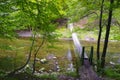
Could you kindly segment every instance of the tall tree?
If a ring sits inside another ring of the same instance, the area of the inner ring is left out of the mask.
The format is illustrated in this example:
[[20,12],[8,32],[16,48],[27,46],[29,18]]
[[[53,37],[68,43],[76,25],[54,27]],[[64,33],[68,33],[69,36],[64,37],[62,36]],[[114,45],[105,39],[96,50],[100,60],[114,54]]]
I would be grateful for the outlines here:
[[101,39],[102,27],[102,22],[103,12],[104,0],[102,0],[100,13],[99,24],[99,32],[97,44],[97,62],[98,60],[97,64],[98,62],[97,66],[98,68],[97,68],[99,72],[99,67],[100,59],[100,43]]
[[99,20],[100,18],[99,23],[99,33],[97,45],[97,60],[99,60],[100,56],[100,42],[102,30],[102,21],[103,9],[104,0],[102,0],[100,13],[100,16]]
[[[32,41],[29,53],[28,53],[29,55],[26,62],[25,63],[25,64],[18,68],[8,74],[9,76],[15,74],[15,72],[17,72],[25,67],[29,62],[31,58],[32,53],[33,55],[34,57],[33,66],[33,72],[34,74],[36,64],[35,66],[36,57],[40,49],[44,43],[45,40],[50,41],[54,40],[56,36],[56,34],[53,34],[54,30],[56,29],[55,27],[56,25],[51,22],[53,20],[59,17],[60,17],[59,8],[58,6],[57,8],[57,2],[54,0],[50,1],[52,0],[39,0],[41,1],[37,0],[17,0],[15,1],[13,0],[15,5],[14,7],[18,8],[18,14],[15,15],[21,15],[19,16],[18,16],[20,20],[19,20],[22,26],[26,27],[30,26],[33,32]],[[38,33],[42,36],[40,37],[44,40],[38,45],[40,46],[35,47],[35,51],[33,54],[32,51],[33,53],[33,48],[35,43],[35,39]]]
[[114,0],[110,0],[110,5],[109,9],[108,22],[106,28],[106,32],[104,44],[103,52],[101,58],[101,68],[104,68],[105,66],[105,59],[108,45],[108,42],[110,30],[112,17],[113,7]]

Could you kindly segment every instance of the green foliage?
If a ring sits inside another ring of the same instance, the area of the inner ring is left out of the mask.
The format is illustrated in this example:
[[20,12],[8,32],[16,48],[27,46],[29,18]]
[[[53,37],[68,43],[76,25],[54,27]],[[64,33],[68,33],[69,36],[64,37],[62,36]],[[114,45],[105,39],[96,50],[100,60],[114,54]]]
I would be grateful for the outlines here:
[[110,38],[112,40],[120,40],[120,28],[116,26],[112,26],[114,27],[111,27]]
[[[62,4],[59,2],[63,0],[58,1],[60,0],[55,1],[57,0],[40,0],[42,1],[36,0],[21,0],[23,1],[19,0],[3,0],[1,1],[0,2],[0,7],[1,5],[0,12],[0,37],[11,37],[15,34],[15,30],[27,29],[29,28],[33,30],[34,31],[40,32],[41,35],[50,36],[51,36],[51,31],[52,33],[55,29],[56,25],[52,24],[52,21],[64,15],[61,14],[64,13],[63,8],[62,6],[66,4],[62,3]],[[53,37],[52,38],[53,40]]]
[[57,73],[54,73],[50,74],[44,74],[37,76],[40,78],[44,80],[44,79],[53,80],[57,80],[58,74]]
[[11,0],[3,0],[1,1],[0,2],[0,7],[1,5],[0,12],[0,37],[6,37],[11,38],[14,34],[14,32],[13,31],[16,26],[14,26],[13,21],[13,16],[12,18],[11,13],[12,13],[15,11],[11,9],[13,4],[14,3],[9,1]]
[[[0,69],[6,69],[6,71],[10,71],[8,70],[13,69],[13,58],[12,58],[8,56],[9,57],[4,57],[0,59],[0,64],[1,62],[0,67]],[[8,62],[9,62],[9,63],[8,64]],[[8,67],[9,66],[11,67]]]
[[[98,11],[100,7],[100,0],[86,0],[82,1],[78,0],[1,0],[0,3],[0,37],[4,37],[11,38],[15,36],[15,30],[28,29],[28,28],[32,30],[34,34],[40,34],[41,37],[45,36],[45,39],[49,41],[50,42],[54,42],[54,39],[57,37],[61,37],[61,34],[62,36],[63,37],[71,37],[71,33],[69,31],[63,32],[65,33],[59,32],[61,31],[56,31],[57,33],[54,32],[56,28],[56,24],[55,24],[51,21],[53,21],[56,19],[66,17],[70,19],[72,21],[76,21],[80,19],[81,18],[87,17],[89,21],[88,22],[88,23],[92,23],[99,18],[97,14],[100,13]],[[120,1],[118,0],[116,0],[116,3],[114,4],[115,8],[114,6],[115,11],[113,17],[117,20],[118,24],[116,28],[116,24],[111,30],[110,39],[112,40],[117,39],[115,40],[120,40],[120,36],[119,32],[120,30],[118,28],[120,21],[119,13],[120,13],[119,9],[119,5]],[[0,64],[2,69],[14,69],[13,64],[14,62],[12,61],[16,61],[17,58],[11,59],[14,57],[8,57],[10,56],[1,58]],[[109,1],[106,1],[104,5],[105,6],[104,9],[103,21],[106,21],[104,22],[106,25],[107,20],[108,10],[110,3],[109,5]],[[0,49],[9,51],[16,50],[22,50],[20,49],[21,47],[17,49],[14,46],[1,44],[0,47]],[[76,29],[75,31],[81,34],[85,33],[90,34],[86,32],[89,31],[94,31],[93,27],[90,26],[89,28],[81,29]],[[19,57],[17,62],[19,62],[20,58],[22,58],[21,54],[18,54]],[[7,68],[3,66],[13,66],[8,68]],[[83,38],[87,35],[85,34],[81,37]],[[11,62],[8,64],[6,64],[6,62]],[[103,30],[103,35],[105,31],[106,30]],[[19,52],[19,51],[17,52],[20,53],[23,51]],[[88,26],[90,25],[92,24],[88,24]],[[93,14],[95,13],[96,15]],[[91,25],[94,26],[96,25]],[[96,31],[94,32],[96,33]],[[62,34],[64,34],[63,36]],[[96,38],[96,34],[95,35]],[[93,34],[92,36],[94,36]],[[22,48],[24,48],[23,46]],[[96,16],[97,15],[97,18]],[[104,36],[103,37],[104,39]],[[29,73],[29,70],[28,71]]]
[[65,73],[67,76],[74,77],[78,77],[77,73],[75,72],[67,72]]
[[10,78],[4,78],[1,80],[18,80],[20,79],[14,78],[8,77]]
[[7,50],[12,50],[12,47],[9,45],[1,44],[0,47],[0,49]]
[[[42,1],[36,0],[1,0],[0,3],[1,8],[0,9],[0,36],[3,37],[13,37],[15,33],[14,32],[15,30],[28,29],[28,28],[38,32],[40,32],[41,35],[45,35],[49,38],[52,37],[51,39],[58,36],[59,35],[54,34],[54,35],[50,33],[53,32],[54,32],[56,25],[52,24],[52,20],[53,21],[56,19],[66,17],[70,19],[72,20],[70,21],[76,21],[80,19],[81,18],[86,17],[90,17],[88,18],[90,22],[90,23],[94,22],[94,19],[96,19],[96,16],[92,16],[94,15],[98,14],[98,11],[100,8],[101,1],[99,0],[89,0],[91,1],[86,0],[82,1],[76,0],[41,0]],[[109,6],[109,1],[106,1],[104,4],[104,11],[103,20],[107,21],[106,20]],[[116,9],[114,17],[119,21],[119,7],[114,8]],[[118,5],[120,1],[118,0],[116,0],[114,5]],[[92,15],[91,16],[87,16],[90,15]],[[93,24],[92,26],[94,26]]]
[[3,79],[6,74],[3,70],[2,70],[0,70],[0,80],[2,77]]
[[116,79],[114,80],[119,80],[120,78],[120,65],[117,65],[113,68],[109,68],[107,69],[106,67],[105,72],[105,76],[112,78]]

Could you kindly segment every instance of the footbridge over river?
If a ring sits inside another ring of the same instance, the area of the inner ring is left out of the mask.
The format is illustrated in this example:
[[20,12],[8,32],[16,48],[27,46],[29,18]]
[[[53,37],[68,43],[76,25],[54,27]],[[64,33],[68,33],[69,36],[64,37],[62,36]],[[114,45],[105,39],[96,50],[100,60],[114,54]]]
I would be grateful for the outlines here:
[[[83,51],[84,49],[85,48],[81,46],[83,45],[81,45],[79,40],[77,36],[77,33],[73,32],[73,23],[69,23],[71,24],[68,24],[68,28],[69,28],[72,34],[72,36],[73,42],[79,56],[79,58],[84,58],[83,59],[83,61],[82,66],[79,67],[80,80],[103,80],[101,79],[100,79],[93,69],[91,63],[90,58],[88,58],[87,54]],[[82,60],[82,59],[81,59],[81,60]]]

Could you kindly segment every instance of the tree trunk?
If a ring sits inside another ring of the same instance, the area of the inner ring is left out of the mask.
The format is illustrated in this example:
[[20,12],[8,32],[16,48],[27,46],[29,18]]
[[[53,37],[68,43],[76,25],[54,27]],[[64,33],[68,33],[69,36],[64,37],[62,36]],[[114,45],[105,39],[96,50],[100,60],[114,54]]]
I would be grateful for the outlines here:
[[36,62],[36,57],[40,49],[44,43],[45,40],[44,37],[41,43],[36,51],[34,55],[33,66],[33,70],[32,74],[34,74],[35,70]]
[[97,44],[97,71],[99,71],[100,59],[100,43],[102,30],[102,22],[103,10],[103,5],[104,7],[103,3],[104,5],[104,0],[102,0],[101,8],[100,13],[99,28],[99,32]]
[[108,42],[110,30],[112,17],[113,5],[114,0],[110,0],[110,5],[109,12],[108,21],[108,25],[106,27],[106,34],[105,38],[103,51],[101,59],[101,68],[104,68],[105,66],[105,59],[108,45]]
[[97,60],[101,59],[100,58],[100,42],[102,30],[102,20],[103,10],[103,6],[104,0],[102,0],[101,8],[100,13],[99,28],[99,33],[97,45]]

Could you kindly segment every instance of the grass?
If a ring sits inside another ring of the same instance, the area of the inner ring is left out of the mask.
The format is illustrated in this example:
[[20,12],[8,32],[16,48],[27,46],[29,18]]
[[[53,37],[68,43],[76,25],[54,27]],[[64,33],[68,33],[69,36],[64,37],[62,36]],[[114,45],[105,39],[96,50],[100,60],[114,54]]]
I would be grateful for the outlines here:
[[[1,43],[7,46],[7,47],[11,47],[11,49],[1,48],[0,49],[0,68],[1,70],[10,71],[24,64],[26,60],[27,56],[28,55],[31,42],[29,39],[16,39],[11,41],[11,40],[4,39],[0,39]],[[43,58],[47,58],[48,55],[52,54],[57,57],[58,61],[59,65],[60,63],[61,68],[64,67],[62,68],[66,67],[65,64],[68,63],[67,57],[66,57],[69,46],[70,46],[68,41],[58,41],[54,43],[52,44],[54,45],[48,44],[50,43],[45,43],[42,48],[39,52],[37,56],[37,57],[41,59]],[[52,61],[48,61],[50,62],[47,64],[42,64],[38,62],[37,66],[39,69],[43,67],[47,68],[46,69],[46,70],[54,66],[50,66],[48,65],[53,64]],[[38,42],[36,42],[35,46],[39,45],[38,44]],[[73,50],[73,49],[74,48],[70,49]],[[29,63],[32,64],[32,63],[33,62]],[[33,52],[34,54],[34,49]],[[63,61],[60,60],[62,59]],[[9,66],[11,67],[8,67]]]
[[[1,65],[0,63],[0,69],[2,69],[8,71],[15,69],[14,68],[19,66],[23,64],[26,59],[25,58],[25,54],[28,52],[29,48],[29,44],[30,42],[26,40],[21,40],[17,39],[13,40],[4,39],[0,39],[1,45],[4,45],[4,47],[0,48],[0,61]],[[15,64],[16,63],[18,64]]]
[[[15,69],[15,68],[20,66],[25,63],[26,59],[27,54],[28,55],[31,42],[29,39],[20,39],[10,40],[4,39],[0,39],[0,41],[2,45],[5,44],[5,48],[0,48],[0,69],[7,71],[9,71]],[[52,44],[54,45],[50,45],[49,43],[44,44],[42,48],[39,52],[38,54],[38,58],[43,59],[41,58],[45,58],[50,54],[52,54],[56,56],[61,67],[65,68],[67,65],[65,64],[69,62],[68,61],[66,57],[68,49],[70,48],[72,52],[73,53],[74,53],[74,49],[73,46],[74,48],[72,41],[68,41],[60,40],[62,41],[58,41],[54,43]],[[108,50],[108,54],[107,59],[109,62],[111,57],[113,57],[108,55],[111,54],[112,56],[113,52],[115,55],[115,53],[119,53],[120,49],[120,48],[118,44],[120,44],[120,42],[110,42],[109,45]],[[94,46],[94,54],[95,56],[96,48],[96,42],[94,41],[81,41],[81,44],[84,46],[89,46],[87,47],[86,47],[86,51],[90,51],[90,46]],[[46,66],[47,69],[51,67],[54,67],[52,66],[48,66],[53,63],[51,62],[53,61],[49,61],[49,64],[42,64],[38,63],[37,65],[40,69],[41,68],[45,66]],[[103,47],[101,46],[101,53]],[[37,41],[37,43],[36,46],[38,43]],[[102,45],[103,43],[100,44]],[[6,67],[9,66],[11,67]],[[118,57],[117,58],[118,60]],[[64,72],[64,69],[63,70]]]
[[111,67],[105,69],[105,71],[104,75],[115,80],[120,80],[120,65],[115,65],[115,66],[111,68]]
[[64,73],[66,76],[77,77],[78,77],[77,73],[75,72],[66,72]]
[[[4,75],[3,71],[7,72],[11,71],[24,64],[27,58],[29,51],[31,43],[31,40],[27,38],[20,38],[18,39],[9,40],[7,39],[0,39],[1,44],[0,45],[0,69],[1,73],[0,75]],[[67,53],[69,48],[70,49],[72,53],[72,55],[76,55],[74,53],[74,46],[72,41],[66,40],[59,40],[51,44],[47,42],[43,46],[40,50],[37,56],[37,58],[44,59],[42,58],[46,58],[51,54],[57,57],[57,60],[59,64],[61,71],[61,72],[65,72],[67,67],[68,67],[69,62],[67,58]],[[110,61],[117,62],[118,58],[119,60],[119,54],[118,56],[120,49],[120,41],[114,42],[116,41],[109,41],[108,49],[106,58],[106,62],[109,64]],[[88,55],[89,53],[91,45],[92,46],[94,46],[94,62],[96,59],[96,44],[97,44],[96,40],[91,41],[89,41],[83,40],[85,35],[88,35],[90,33],[87,33],[83,30],[84,31],[80,30],[82,31],[76,31],[79,33],[78,37],[79,36],[81,44],[86,47],[86,51]],[[48,60],[46,64],[43,64],[39,62],[38,61],[36,66],[37,70],[38,70],[42,68],[45,68],[45,71],[49,71],[49,70],[53,69],[54,65],[53,66],[54,62],[53,60]],[[67,34],[67,38],[70,38],[71,36],[71,34],[68,30],[67,33],[66,33],[66,29],[62,29],[62,31],[66,34],[62,37],[58,37],[61,38],[66,38],[66,36]],[[38,39],[37,39],[34,47],[38,46],[41,43],[38,43],[42,40]],[[101,41],[100,53],[101,52],[102,54],[103,45],[103,41]],[[33,58],[32,58],[30,63],[29,64],[31,67],[32,65],[33,61]],[[96,39],[96,36],[93,34],[91,34],[90,37],[94,37]],[[58,34],[62,36],[61,34],[64,34],[59,31],[58,30]],[[67,74],[70,75],[75,76],[75,74],[73,73]],[[73,56],[73,61],[76,61],[75,56]],[[32,53],[33,55],[34,53],[34,49]],[[86,34],[84,34],[81,33],[85,33]],[[81,34],[82,34],[83,35],[79,35]],[[74,63],[75,65],[75,62]]]

